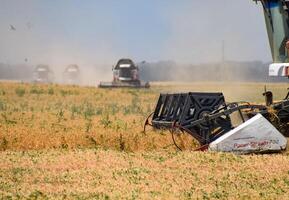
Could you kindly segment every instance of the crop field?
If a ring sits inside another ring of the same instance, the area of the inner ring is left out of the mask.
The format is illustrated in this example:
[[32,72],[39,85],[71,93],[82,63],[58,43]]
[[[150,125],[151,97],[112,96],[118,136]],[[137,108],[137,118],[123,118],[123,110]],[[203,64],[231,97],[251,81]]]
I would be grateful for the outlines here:
[[[264,83],[154,83],[151,89],[99,89],[95,87],[89,87],[54,85],[39,85],[23,83],[0,82],[0,199],[261,199],[289,199],[289,153],[262,155],[236,155],[228,153],[218,153],[183,151],[178,151],[173,144],[170,133],[163,131],[156,131],[149,129],[145,134],[142,127],[147,116],[152,112],[160,93],[184,92],[192,91],[223,92],[227,101],[238,101],[263,102]],[[287,84],[277,84],[267,83],[267,89],[273,91],[275,100],[285,98]],[[195,141],[191,140],[190,149],[197,147]],[[184,138],[179,138],[180,142],[184,142]]]

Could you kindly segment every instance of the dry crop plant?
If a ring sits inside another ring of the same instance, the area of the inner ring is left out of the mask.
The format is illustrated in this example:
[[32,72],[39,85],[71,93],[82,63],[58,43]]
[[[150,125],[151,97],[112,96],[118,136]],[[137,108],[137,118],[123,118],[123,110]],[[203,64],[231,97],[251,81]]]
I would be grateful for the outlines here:
[[[289,191],[288,151],[282,155],[267,155],[237,156],[232,154],[193,152],[188,151],[178,152],[172,143],[170,134],[164,131],[148,131],[145,135],[143,131],[143,120],[154,108],[159,93],[169,91],[192,91],[221,90],[228,94],[236,90],[236,85],[224,85],[216,83],[168,86],[158,85],[148,90],[137,90],[127,89],[107,90],[90,87],[63,86],[57,85],[38,85],[11,83],[0,83],[0,150],[2,160],[0,166],[0,198],[5,199],[17,198],[40,199],[85,199],[118,199],[122,198],[133,199],[190,199],[194,198],[211,199],[252,199],[256,198],[275,199],[286,199]],[[242,84],[239,90],[245,95],[257,102],[263,100],[251,95],[263,91],[263,84]],[[277,84],[269,86],[282,96],[281,86]],[[255,88],[253,93],[245,88]]]
[[0,109],[1,113],[1,132],[0,139],[2,142],[2,149],[9,149],[14,150],[60,148],[100,148],[130,151],[154,149],[161,148],[170,144],[169,136],[157,134],[153,134],[149,136],[142,133],[143,120],[148,113],[152,111],[154,101],[156,97],[156,92],[152,90],[148,90],[144,91],[140,90],[128,89],[108,90],[91,87],[64,86],[56,85],[42,85],[7,83],[1,83]]

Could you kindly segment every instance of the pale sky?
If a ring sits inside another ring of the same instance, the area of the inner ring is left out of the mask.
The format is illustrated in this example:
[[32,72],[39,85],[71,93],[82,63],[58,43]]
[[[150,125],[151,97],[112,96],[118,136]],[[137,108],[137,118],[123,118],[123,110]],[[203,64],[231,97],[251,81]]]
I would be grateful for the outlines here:
[[[75,63],[79,64],[114,63],[121,57],[130,57],[137,61],[145,60],[149,62],[161,60],[174,60],[181,63],[196,63],[221,61],[222,55],[222,41],[225,41],[225,57],[230,60],[244,61],[261,60],[265,62],[271,61],[269,45],[261,5],[257,5],[251,0],[122,0],[0,0],[0,62],[13,64],[23,63],[27,57],[27,63],[34,64],[42,63],[51,64],[66,64]],[[17,30],[11,30],[11,24]]]

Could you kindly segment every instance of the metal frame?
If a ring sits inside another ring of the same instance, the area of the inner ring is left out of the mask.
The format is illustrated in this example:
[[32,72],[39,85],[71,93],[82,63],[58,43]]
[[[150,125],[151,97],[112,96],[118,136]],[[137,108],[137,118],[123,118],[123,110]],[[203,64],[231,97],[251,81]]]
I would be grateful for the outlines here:
[[146,131],[146,126],[149,125],[157,129],[165,129],[170,130],[175,145],[176,145],[179,150],[180,148],[176,143],[174,139],[174,134],[178,130],[184,133],[188,133],[199,142],[201,146],[198,150],[204,150],[208,145],[210,143],[234,128],[231,122],[230,115],[236,112],[238,113],[243,123],[246,118],[250,118],[259,113],[261,114],[269,121],[284,135],[289,135],[289,101],[288,96],[283,100],[277,103],[273,103],[269,106],[261,105],[253,105],[247,102],[243,102],[225,103],[225,99],[222,93],[191,93],[165,94],[160,94],[154,113],[151,113],[146,120],[144,127],[144,131]]
[[[148,117],[145,123],[144,130],[145,131],[147,124],[157,129],[173,129],[177,128],[184,132],[188,133],[198,140],[202,144],[206,144],[210,139],[211,141],[209,132],[210,128],[206,121],[199,122],[196,126],[194,123],[208,114],[220,108],[226,108],[225,100],[222,93],[195,93],[189,92],[191,93],[167,94],[160,94],[155,110],[155,112]],[[231,127],[230,119],[226,119],[228,123],[228,127]],[[150,123],[149,120],[151,115],[153,117]]]

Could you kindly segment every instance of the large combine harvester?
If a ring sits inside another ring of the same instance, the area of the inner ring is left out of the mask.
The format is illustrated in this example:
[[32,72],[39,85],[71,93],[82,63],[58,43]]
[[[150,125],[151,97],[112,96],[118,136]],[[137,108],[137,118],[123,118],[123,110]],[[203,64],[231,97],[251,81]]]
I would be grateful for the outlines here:
[[124,58],[122,60],[121,58],[113,68],[113,81],[111,82],[100,82],[99,87],[102,88],[120,88],[124,87],[133,88],[148,88],[150,87],[149,82],[144,82],[140,80],[139,75],[139,70],[138,66],[130,59]]
[[[244,153],[254,153],[279,152],[286,149],[287,145],[287,139],[283,136],[289,136],[289,92],[283,100],[273,101],[273,92],[265,90],[264,94],[265,98],[265,104],[254,104],[247,102],[235,102],[227,103],[222,93],[200,93],[196,92],[172,94],[160,94],[155,110],[148,118],[145,123],[144,132],[147,124],[157,129],[166,129],[170,130],[174,143],[181,150],[175,139],[175,135],[188,134],[198,141],[200,147],[196,150],[205,150]],[[269,76],[280,76],[289,77],[289,65],[288,61],[289,49],[289,0],[253,0],[257,3],[261,3],[263,8],[265,19],[273,61],[269,68]]]

